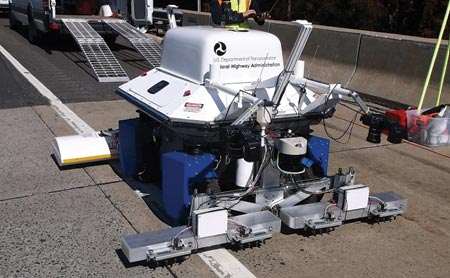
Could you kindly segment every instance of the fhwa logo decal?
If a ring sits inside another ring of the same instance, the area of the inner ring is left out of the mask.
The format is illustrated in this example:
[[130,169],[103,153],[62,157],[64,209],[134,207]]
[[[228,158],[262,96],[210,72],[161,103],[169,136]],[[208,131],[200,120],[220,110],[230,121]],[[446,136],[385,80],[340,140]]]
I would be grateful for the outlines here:
[[215,54],[219,56],[223,56],[226,52],[226,46],[223,42],[219,42],[215,44],[214,49]]

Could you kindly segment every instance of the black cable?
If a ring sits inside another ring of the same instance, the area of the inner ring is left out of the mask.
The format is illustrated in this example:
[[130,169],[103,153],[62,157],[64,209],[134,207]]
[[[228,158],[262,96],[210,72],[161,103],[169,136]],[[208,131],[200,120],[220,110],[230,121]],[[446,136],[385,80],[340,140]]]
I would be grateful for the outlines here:
[[[345,130],[341,135],[337,137],[333,137],[328,131],[326,124],[326,117],[325,117],[328,101],[334,90],[338,84],[335,84],[332,90],[331,89],[327,96],[324,104],[324,108],[322,113],[324,117],[323,118],[323,124],[326,135],[331,139],[338,143],[344,144],[348,143],[351,137],[354,124],[356,121],[357,116],[360,112],[355,113],[354,117]],[[349,135],[347,140],[345,143],[338,140],[342,139],[347,133],[348,131]]]
[[322,112],[323,115],[325,116],[326,111],[328,102],[330,97],[331,97],[332,93],[337,86],[339,84],[335,84],[333,88],[331,89],[327,95],[326,100],[325,98],[324,108]]
[[[268,143],[268,142],[267,138],[263,138],[266,140],[266,146],[268,149],[266,152],[270,152],[270,156],[269,154],[266,154],[266,160],[264,161],[262,161],[262,163],[260,167],[261,174],[258,179],[260,179],[263,171],[269,164],[272,157],[272,149]],[[243,198],[253,192],[251,191],[249,192],[247,192],[242,195],[238,197],[236,197],[236,199],[240,200],[229,207],[224,209],[226,209],[229,210],[239,203]]]
[[349,106],[340,102],[338,104],[343,106],[350,110],[360,114],[364,114],[360,111],[362,110],[359,110],[352,108]]
[[[223,124],[225,122],[227,117],[232,104],[233,104],[234,101],[239,94],[240,92],[241,94],[241,92],[249,95],[251,95],[246,92],[242,90],[238,90],[240,91],[236,94],[235,95],[229,105],[227,109],[227,111],[223,120],[222,121]],[[254,122],[253,125],[254,127]]]
[[228,207],[224,207],[225,209],[229,211],[231,209],[239,203],[241,203],[239,202],[243,199],[241,197],[244,197],[242,196],[240,197],[237,197],[236,199],[232,200],[226,200],[229,201],[233,201],[238,200],[237,202]]
[[[202,206],[211,202],[213,202],[217,203],[217,201],[221,199],[226,199],[222,201],[234,201],[239,199],[240,202],[240,198],[244,196],[234,196],[235,197],[221,196],[219,197],[211,196],[210,199],[207,200],[199,204],[195,210],[201,209]],[[236,203],[227,208],[228,207],[225,207],[223,208],[228,210],[230,209],[238,203],[237,201]]]
[[[271,124],[272,122],[272,117],[270,111],[266,108],[268,107],[264,106],[265,111],[267,112],[269,116],[269,120],[271,120],[267,123]],[[264,118],[267,122],[266,116],[266,113],[264,113]]]
[[203,202],[199,204],[195,210],[199,210],[204,204],[207,204],[213,201],[214,201],[215,203],[216,199],[215,197],[212,197],[206,201]]
[[[325,121],[325,119],[323,119],[323,124],[325,132],[329,138],[341,144],[347,144],[349,141],[351,137],[353,128],[356,121],[357,117],[359,113],[355,113],[355,114],[354,118],[350,122],[346,129],[340,136],[336,137],[334,137],[328,132],[327,127]],[[339,140],[343,138],[347,133],[348,131],[349,133],[348,138],[346,142],[340,142]]]
[[233,105],[234,101],[241,91],[241,90],[236,94],[235,95],[228,106],[224,119],[222,120],[223,124],[225,122],[229,112],[231,106]]

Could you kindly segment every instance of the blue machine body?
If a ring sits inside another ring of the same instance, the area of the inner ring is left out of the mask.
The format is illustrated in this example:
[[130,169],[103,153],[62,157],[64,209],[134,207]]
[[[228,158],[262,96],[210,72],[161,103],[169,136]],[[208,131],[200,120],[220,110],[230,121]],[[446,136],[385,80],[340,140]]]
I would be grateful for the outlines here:
[[132,175],[136,174],[139,170],[140,163],[141,157],[139,150],[141,149],[141,144],[139,143],[142,137],[140,133],[142,132],[139,126],[140,120],[137,118],[131,119],[123,120],[119,121],[119,157],[121,165],[122,170],[125,175]]
[[119,156],[122,172],[127,176],[135,176],[146,167],[152,166],[146,160],[146,156],[153,155],[151,151],[154,144],[152,134],[153,130],[153,126],[139,118],[133,118],[119,121]]
[[[214,170],[216,157],[210,153],[205,153],[193,155],[182,152],[168,152],[162,154],[161,159],[162,181],[162,194],[164,207],[165,211],[169,217],[176,220],[180,220],[187,211],[191,202],[191,197],[195,185],[203,182],[209,179],[218,178]],[[139,119],[131,119],[119,121],[119,132],[120,143],[119,147],[120,157],[120,161],[123,172],[127,175],[135,175],[140,169],[142,162],[142,148],[144,144],[144,138],[151,136],[151,130],[143,129]],[[308,167],[316,165],[320,168],[324,176],[327,176],[330,141],[327,139],[315,136],[310,136],[308,141],[307,150],[307,155],[302,159],[301,163]]]
[[301,162],[306,165],[305,166],[309,167],[313,164],[319,164],[324,176],[327,176],[328,168],[328,163],[330,147],[330,141],[331,140],[315,136],[310,136],[307,146],[307,160]]
[[199,183],[201,183],[208,179],[217,178],[217,176],[213,168],[215,165],[215,156],[209,153],[204,153],[197,155],[192,155],[181,152],[167,152],[162,155],[162,190],[164,209],[168,216],[174,219],[179,220],[186,212],[190,205],[194,186]]

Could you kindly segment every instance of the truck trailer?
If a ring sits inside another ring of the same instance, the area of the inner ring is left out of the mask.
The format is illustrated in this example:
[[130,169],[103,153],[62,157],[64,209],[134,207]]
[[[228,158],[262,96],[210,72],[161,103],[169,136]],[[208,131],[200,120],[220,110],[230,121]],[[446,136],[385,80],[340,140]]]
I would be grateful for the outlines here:
[[[70,34],[76,41],[90,65],[96,77],[99,82],[125,82],[129,80],[128,76],[107,45],[114,42],[117,36],[122,36],[154,67],[159,66],[161,48],[159,44],[134,25],[147,25],[152,24],[153,8],[153,0],[67,0],[11,0],[10,7],[10,27],[13,29],[23,25],[27,26],[28,32],[28,40],[34,44],[45,37],[44,35],[49,33],[64,34]],[[170,6],[163,10],[159,9],[159,13],[163,12],[167,14],[167,20],[171,19],[175,22],[174,7]]]

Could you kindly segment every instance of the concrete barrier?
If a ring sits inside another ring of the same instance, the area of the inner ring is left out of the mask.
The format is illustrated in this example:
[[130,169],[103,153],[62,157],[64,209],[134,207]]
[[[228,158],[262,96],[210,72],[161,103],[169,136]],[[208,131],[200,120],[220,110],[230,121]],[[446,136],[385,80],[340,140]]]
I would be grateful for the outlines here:
[[[413,40],[407,40],[394,36],[384,37],[363,35],[359,57],[358,68],[354,77],[348,86],[352,89],[410,105],[417,106],[421,95],[435,45],[435,43],[421,41],[418,37]],[[424,107],[434,107],[442,69],[442,65],[445,51],[445,47],[442,47],[435,66],[434,73],[431,80],[427,95],[424,102]],[[448,76],[442,96],[443,103],[450,103],[449,81]]]
[[341,83],[344,87],[354,74],[357,58],[360,35],[356,33],[343,33],[336,30],[320,28],[314,28],[311,33],[310,38],[302,54],[301,59],[305,60],[306,68],[306,77],[329,83]]
[[[301,58],[305,61],[305,75],[309,78],[329,83],[340,83],[345,87],[365,94],[395,102],[413,106],[418,105],[436,41],[432,39],[356,30],[315,25]],[[259,26],[250,19],[251,28],[273,33],[280,39],[286,60],[298,34],[298,28],[294,23],[269,20],[263,26]],[[423,106],[428,107],[434,106],[439,84],[445,53],[447,41],[443,41]],[[184,10],[183,25],[207,25],[211,24],[209,13],[200,13]],[[450,103],[450,74],[447,74],[441,98],[441,103]]]
[[180,10],[183,12],[182,23],[183,26],[207,25],[211,25],[212,23],[210,16],[210,13],[199,12],[195,12],[186,10]]

